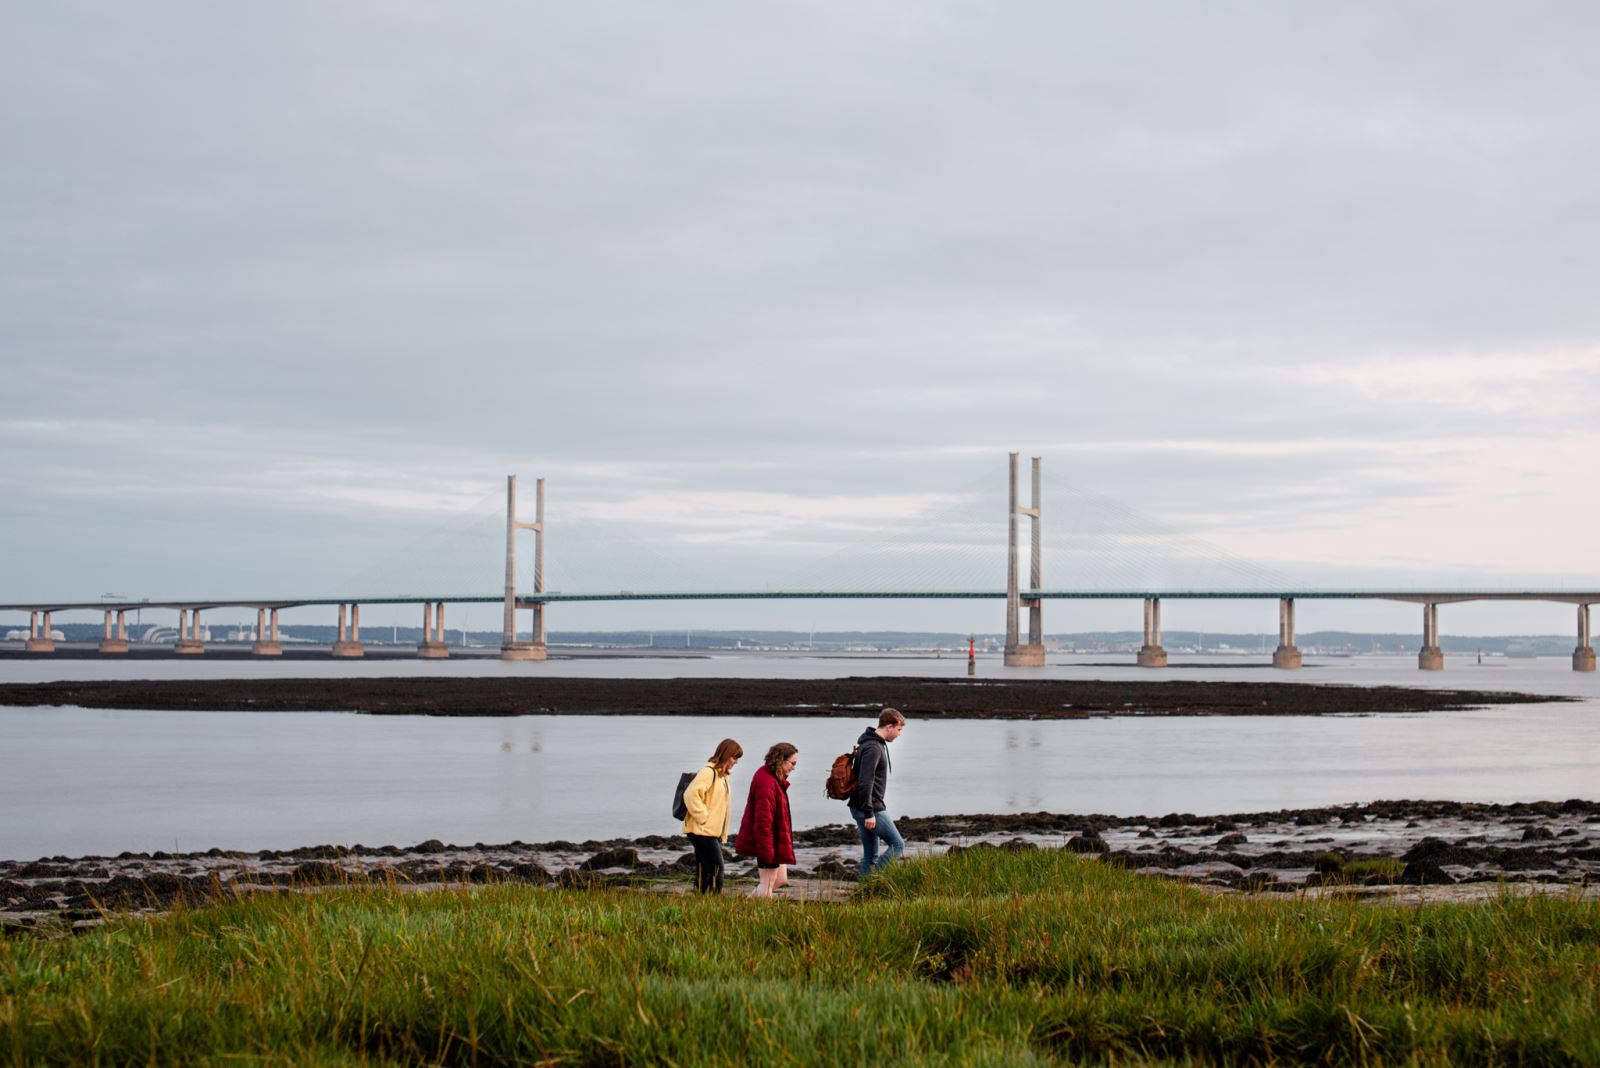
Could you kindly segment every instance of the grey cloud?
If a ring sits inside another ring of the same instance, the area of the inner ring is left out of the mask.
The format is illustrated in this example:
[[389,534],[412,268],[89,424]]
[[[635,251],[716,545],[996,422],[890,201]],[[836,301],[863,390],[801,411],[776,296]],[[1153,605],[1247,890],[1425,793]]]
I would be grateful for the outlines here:
[[[1228,3],[1183,15],[1129,6],[938,6],[475,8],[355,3],[242,9],[179,2],[146,9],[64,4],[0,15],[0,347],[8,412],[81,429],[65,438],[0,430],[11,514],[29,518],[0,547],[45,562],[27,582],[65,583],[93,537],[53,538],[32,517],[68,524],[81,505],[152,544],[123,561],[220,589],[242,576],[227,551],[180,554],[157,534],[164,523],[215,524],[216,539],[276,553],[315,515],[323,552],[258,574],[347,574],[373,535],[374,512],[317,492],[354,477],[400,492],[546,472],[579,499],[623,499],[648,487],[810,495],[951,492],[996,515],[1006,448],[1094,443],[1100,452],[1049,454],[1047,469],[1198,534],[1253,527],[1310,533],[1378,501],[1426,498],[1467,478],[1447,448],[1416,460],[1415,446],[1477,436],[1546,440],[1600,400],[1600,368],[1526,369],[1518,357],[1596,348],[1597,90],[1589,68],[1598,22],[1588,6],[1356,6],[1321,13]],[[1500,361],[1505,370],[1462,389],[1385,388],[1383,359],[1412,368],[1422,359]],[[833,530],[809,543],[730,548],[745,575],[771,574],[844,535]],[[1310,439],[1328,448],[1247,454],[1142,446],[1154,440],[1266,445]],[[1372,367],[1370,380],[1312,375],[1328,365]],[[424,517],[384,513],[400,531]]]

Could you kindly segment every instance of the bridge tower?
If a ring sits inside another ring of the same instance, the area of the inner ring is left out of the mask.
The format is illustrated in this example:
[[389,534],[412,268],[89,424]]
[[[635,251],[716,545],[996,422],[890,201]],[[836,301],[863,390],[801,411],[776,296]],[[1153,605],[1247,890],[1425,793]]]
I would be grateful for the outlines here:
[[[1008,554],[1005,665],[1020,667],[1043,667],[1045,663],[1042,620],[1042,600],[1037,597],[1023,598],[1019,589],[1018,558],[1018,515],[1031,517],[1031,553],[1030,590],[1037,591],[1042,585],[1040,511],[1040,457],[1032,457],[1032,507],[1020,508],[1018,502],[1018,453],[1012,451],[1009,455],[1010,501],[1008,521]],[[1020,608],[1025,599],[1029,609],[1029,640],[1025,645],[1020,642]]]
[[516,475],[508,475],[503,637],[501,655],[502,660],[545,660],[547,656],[544,625],[544,605],[541,600],[532,605],[533,618],[531,642],[518,641],[515,621],[516,599],[515,535],[518,528],[535,531],[534,593],[544,593],[543,570],[544,478],[536,481],[536,520],[530,524],[516,520]]

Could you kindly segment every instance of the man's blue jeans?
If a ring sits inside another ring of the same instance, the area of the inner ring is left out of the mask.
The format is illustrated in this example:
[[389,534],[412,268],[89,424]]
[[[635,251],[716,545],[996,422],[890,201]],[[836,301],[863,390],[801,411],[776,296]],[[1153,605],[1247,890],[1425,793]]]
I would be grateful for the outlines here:
[[[903,840],[886,810],[880,810],[870,814],[875,817],[875,826],[870,830],[864,825],[870,813],[850,805],[849,810],[858,827],[863,851],[860,872],[862,877],[881,869],[902,854],[904,846]],[[884,850],[880,855],[879,848],[880,839],[884,845]]]

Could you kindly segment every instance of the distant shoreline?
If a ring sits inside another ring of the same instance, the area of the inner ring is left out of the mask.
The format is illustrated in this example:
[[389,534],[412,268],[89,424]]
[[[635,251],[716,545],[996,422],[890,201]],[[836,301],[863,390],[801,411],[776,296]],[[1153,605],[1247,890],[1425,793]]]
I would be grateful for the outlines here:
[[0,684],[0,707],[58,706],[161,711],[343,711],[382,715],[486,716],[553,715],[838,716],[869,716],[886,705],[920,719],[1078,719],[1127,716],[1306,715],[1449,711],[1491,705],[1544,703],[1575,698],[1512,692],[1270,682],[1217,682],[1186,679],[1151,681],[885,677],[818,679],[677,678],[661,679],[526,676],[510,678],[387,677],[383,678],[66,681]]

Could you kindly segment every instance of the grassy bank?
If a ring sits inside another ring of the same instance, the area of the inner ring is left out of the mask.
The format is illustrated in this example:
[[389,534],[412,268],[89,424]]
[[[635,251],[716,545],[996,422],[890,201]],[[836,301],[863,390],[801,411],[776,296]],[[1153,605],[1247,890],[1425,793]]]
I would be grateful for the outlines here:
[[843,905],[494,886],[426,895],[379,889],[271,897],[144,920],[122,920],[69,941],[12,940],[0,946],[0,1063],[369,1063],[772,1064],[1146,1062],[1285,1063],[1600,1064],[1600,908],[1573,900],[1507,898],[1487,905],[1378,908],[1327,902],[1218,898],[1059,853],[982,851],[901,865]]

